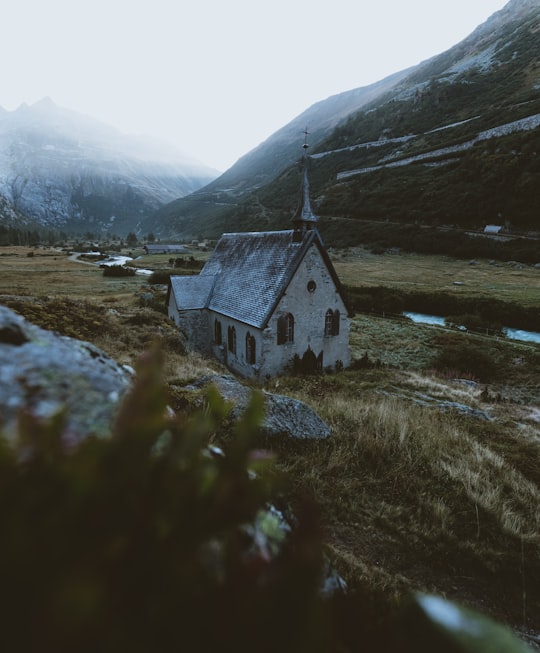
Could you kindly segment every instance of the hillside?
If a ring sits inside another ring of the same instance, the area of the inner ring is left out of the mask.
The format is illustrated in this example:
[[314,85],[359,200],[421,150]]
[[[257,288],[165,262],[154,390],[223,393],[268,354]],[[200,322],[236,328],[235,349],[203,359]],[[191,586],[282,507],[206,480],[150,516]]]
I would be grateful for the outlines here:
[[58,106],[47,98],[31,106],[23,105],[13,112],[0,110],[0,194],[4,208],[0,208],[0,224],[4,226],[24,226],[26,216],[42,227],[77,231],[110,231],[122,234],[142,228],[145,220],[160,206],[201,187],[215,176],[216,172],[176,151],[143,138],[126,136],[109,126]]
[[[489,223],[506,224],[514,230],[539,230],[537,208],[540,198],[540,81],[540,3],[536,0],[513,0],[460,43],[445,52],[422,63],[347,118],[337,114],[338,126],[324,133],[311,128],[311,185],[323,229],[330,218],[458,225],[475,229]],[[286,224],[296,204],[298,173],[283,153],[286,166],[272,182],[254,192],[238,193],[242,185],[237,179],[234,190],[210,196],[216,185],[160,211],[159,216],[164,229],[180,234],[191,234],[196,229],[211,236],[223,230],[273,228]],[[256,154],[275,161],[281,154],[263,143]],[[251,189],[258,184],[255,173],[246,172],[242,188]],[[299,119],[290,124],[290,138],[304,123]],[[354,237],[355,227],[348,225],[347,238]],[[296,152],[300,152],[299,132],[296,136]]]
[[387,92],[411,72],[411,68],[394,74],[374,84],[338,94],[314,104],[254,149],[243,156],[228,170],[205,187],[160,209],[155,216],[157,232],[175,232],[180,225],[182,232],[196,235],[199,222],[204,224],[205,234],[214,222],[219,225],[216,234],[221,232],[223,223],[231,208],[239,205],[247,196],[268,184],[298,159],[302,133],[308,125],[312,142],[328,137],[341,121]]

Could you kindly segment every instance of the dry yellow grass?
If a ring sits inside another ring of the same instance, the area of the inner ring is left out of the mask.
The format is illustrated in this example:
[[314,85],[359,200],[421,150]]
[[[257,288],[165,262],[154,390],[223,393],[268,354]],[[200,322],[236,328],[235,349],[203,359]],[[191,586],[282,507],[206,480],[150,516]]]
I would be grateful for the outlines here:
[[[442,379],[421,372],[378,369],[315,379],[281,380],[281,390],[312,404],[333,429],[332,440],[299,446],[289,443],[277,445],[281,464],[298,493],[309,491],[321,507],[327,529],[329,555],[350,583],[377,588],[392,598],[412,588],[442,593],[468,602],[514,624],[533,623],[540,612],[540,593],[532,579],[540,576],[540,475],[537,464],[540,457],[540,423],[529,420],[524,406],[508,402],[493,404],[484,400],[481,386]],[[455,402],[494,415],[490,421],[438,408],[438,402]],[[417,403],[418,396],[432,398],[425,406]]]
[[[103,272],[98,266],[73,260],[71,257],[59,251],[51,249],[34,249],[23,247],[11,247],[9,248],[0,248],[0,294],[45,296],[50,295],[115,303],[133,301],[134,294],[146,286],[146,280],[140,276],[120,278],[103,277]],[[33,253],[32,257],[27,255]]]

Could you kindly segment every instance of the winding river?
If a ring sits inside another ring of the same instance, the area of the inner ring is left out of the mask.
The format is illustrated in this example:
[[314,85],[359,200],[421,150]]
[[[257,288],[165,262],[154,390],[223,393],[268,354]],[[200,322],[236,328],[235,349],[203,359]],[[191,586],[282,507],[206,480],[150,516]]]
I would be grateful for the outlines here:
[[[540,333],[518,329],[503,327],[504,332],[507,337],[511,339],[529,342],[540,343]],[[439,326],[445,326],[445,319],[444,317],[420,313],[410,312],[403,312],[403,316],[408,318],[417,323],[429,324]]]

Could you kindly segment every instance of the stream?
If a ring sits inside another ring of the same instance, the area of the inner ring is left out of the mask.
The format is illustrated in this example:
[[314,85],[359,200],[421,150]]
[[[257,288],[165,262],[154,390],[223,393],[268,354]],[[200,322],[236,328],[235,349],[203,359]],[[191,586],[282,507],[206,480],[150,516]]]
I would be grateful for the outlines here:
[[[532,331],[503,327],[504,334],[511,339],[530,342],[540,343],[540,333]],[[429,324],[439,326],[445,326],[445,319],[444,317],[420,313],[410,312],[403,312],[402,315],[417,323]]]

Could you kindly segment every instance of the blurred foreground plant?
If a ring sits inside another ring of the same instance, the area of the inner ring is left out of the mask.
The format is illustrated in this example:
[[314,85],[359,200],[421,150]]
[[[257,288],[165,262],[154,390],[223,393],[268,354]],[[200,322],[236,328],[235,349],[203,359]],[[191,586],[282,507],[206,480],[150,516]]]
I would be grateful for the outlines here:
[[312,640],[308,627],[317,592],[321,553],[314,520],[307,520],[288,537],[278,555],[271,557],[255,542],[249,528],[272,497],[271,457],[255,449],[253,439],[262,410],[262,398],[256,394],[244,418],[234,429],[223,454],[208,445],[225,420],[229,409],[215,391],[209,393],[206,407],[194,416],[168,416],[157,354],[145,354],[132,391],[123,404],[110,439],[87,438],[77,446],[70,446],[70,434],[63,431],[61,417],[46,425],[25,414],[21,417],[19,438],[12,444],[0,438],[0,589],[1,597],[0,624],[5,650],[110,651],[208,650],[225,645],[238,649],[278,650],[300,650]]
[[[21,415],[19,434],[14,443],[0,438],[0,630],[3,651],[107,652],[216,651],[298,652],[375,650],[418,651],[418,637],[410,648],[406,628],[388,629],[389,610],[379,598],[358,591],[324,598],[319,591],[323,566],[320,531],[313,506],[298,507],[294,526],[280,532],[277,512],[267,508],[280,490],[269,454],[255,448],[257,428],[262,412],[262,396],[255,394],[242,420],[225,435],[228,407],[214,390],[208,393],[206,405],[197,414],[172,416],[166,409],[166,393],[161,383],[159,354],[155,352],[143,356],[133,389],[124,402],[109,439],[89,437],[77,445],[63,428],[62,416],[45,425],[29,415]],[[219,434],[224,452],[213,445]]]

